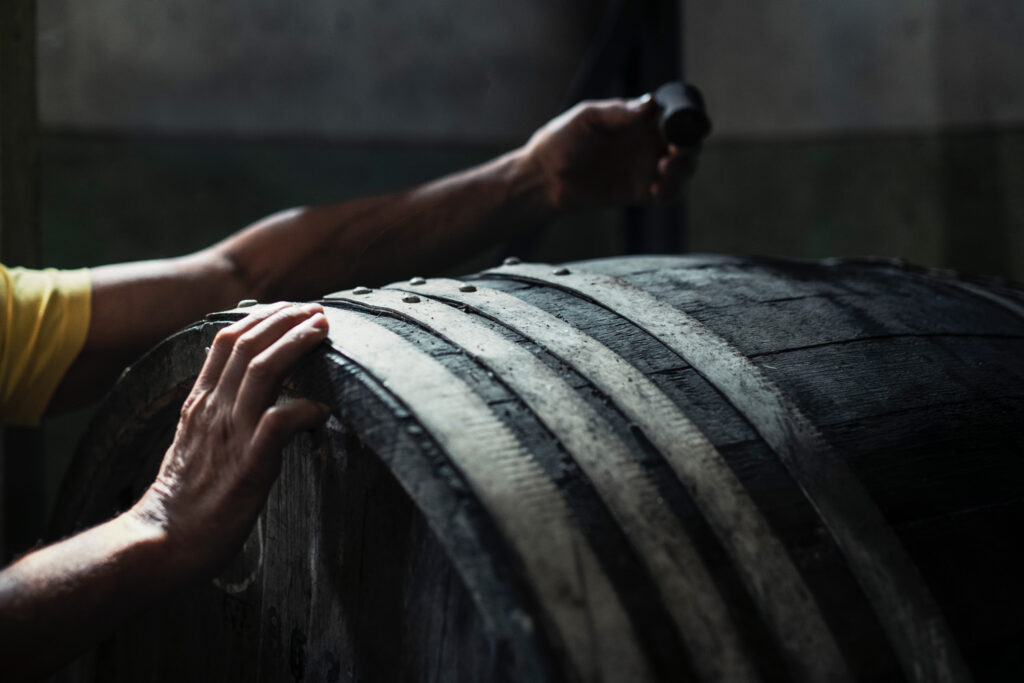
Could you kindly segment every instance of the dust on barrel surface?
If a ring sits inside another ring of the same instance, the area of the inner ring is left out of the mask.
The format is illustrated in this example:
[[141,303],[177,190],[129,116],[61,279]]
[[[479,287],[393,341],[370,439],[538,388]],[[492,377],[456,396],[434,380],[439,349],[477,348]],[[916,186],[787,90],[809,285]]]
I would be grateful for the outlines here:
[[[554,266],[515,262],[459,280],[417,278],[380,289],[356,288],[325,297],[332,328],[330,341],[297,368],[285,391],[331,404],[333,415],[326,428],[296,438],[257,527],[238,556],[217,580],[183,589],[121,630],[73,667],[73,676],[102,680],[554,680],[1001,680],[1024,675],[1021,530],[1024,516],[1024,294],[1013,285],[966,280],[882,261],[808,262],[712,256],[618,258]],[[56,524],[61,533],[93,523],[132,503],[152,478],[172,435],[178,411],[217,330],[246,311],[213,315],[164,342],[127,372],[90,428],[69,474]]]

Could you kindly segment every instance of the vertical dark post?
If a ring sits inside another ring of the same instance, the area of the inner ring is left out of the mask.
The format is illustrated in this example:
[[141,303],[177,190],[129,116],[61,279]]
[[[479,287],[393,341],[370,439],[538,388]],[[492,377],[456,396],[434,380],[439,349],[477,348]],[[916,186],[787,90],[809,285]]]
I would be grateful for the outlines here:
[[[681,0],[609,0],[604,18],[567,94],[566,108],[584,99],[614,96],[633,96],[653,91],[665,82],[682,79]],[[626,253],[672,253],[682,251],[686,245],[685,204],[672,207],[642,208],[627,208],[623,219]],[[504,249],[504,254],[530,258],[536,248],[540,235],[540,230],[513,240]]]
[[1002,174],[1000,152],[1001,138],[994,130],[967,134],[945,133],[940,137],[941,153],[941,205],[945,227],[945,252],[943,256],[948,266],[967,272],[1009,277],[1013,268],[1012,232],[1013,221],[1008,212],[1006,179]]
[[[674,0],[675,13],[672,19],[671,28],[674,32],[673,46],[679,80],[685,80],[686,76],[685,51],[685,29],[686,23],[685,0]],[[689,236],[690,232],[688,198],[688,184],[684,189],[680,202],[676,208],[677,241],[676,251],[681,253],[689,250]]]
[[[7,264],[38,266],[40,251],[37,211],[37,173],[38,169],[36,71],[36,0],[4,0],[0,7],[0,259]],[[42,438],[38,430],[5,429],[3,443],[2,507],[4,528],[0,552],[5,560],[35,543],[43,528],[43,485]]]
[[[627,60],[625,89],[627,93],[651,92],[663,83],[681,79],[681,0],[647,0],[640,28],[640,36]],[[685,206],[680,206],[636,209],[628,209],[625,216],[626,238],[627,253],[677,253],[685,247]]]

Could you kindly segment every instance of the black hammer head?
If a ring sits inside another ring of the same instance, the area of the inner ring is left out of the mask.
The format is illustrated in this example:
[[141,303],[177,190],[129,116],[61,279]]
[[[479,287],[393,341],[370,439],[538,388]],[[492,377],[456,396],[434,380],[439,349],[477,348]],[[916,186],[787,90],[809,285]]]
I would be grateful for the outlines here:
[[712,126],[706,112],[702,95],[695,86],[678,81],[673,81],[660,86],[654,93],[654,98],[660,109],[660,129],[666,142],[682,147],[694,147],[710,134]]

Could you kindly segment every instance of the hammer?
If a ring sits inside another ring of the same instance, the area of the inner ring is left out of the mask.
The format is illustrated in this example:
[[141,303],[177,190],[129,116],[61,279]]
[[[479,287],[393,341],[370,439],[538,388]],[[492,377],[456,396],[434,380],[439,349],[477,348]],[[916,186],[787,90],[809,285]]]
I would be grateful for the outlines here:
[[660,109],[660,129],[665,142],[681,147],[692,147],[698,145],[711,131],[711,122],[706,112],[702,95],[695,86],[681,81],[672,81],[662,85],[654,92],[654,99]]

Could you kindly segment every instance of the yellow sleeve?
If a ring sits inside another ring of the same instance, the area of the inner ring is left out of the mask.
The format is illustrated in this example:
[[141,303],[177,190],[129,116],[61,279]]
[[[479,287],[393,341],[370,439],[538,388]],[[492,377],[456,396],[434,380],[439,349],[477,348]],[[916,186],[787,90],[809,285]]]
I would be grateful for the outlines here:
[[58,384],[83,347],[88,331],[91,308],[91,283],[88,269],[67,271],[8,268],[0,265],[0,301],[3,307],[0,317],[0,423],[11,425],[33,425],[38,424]]

